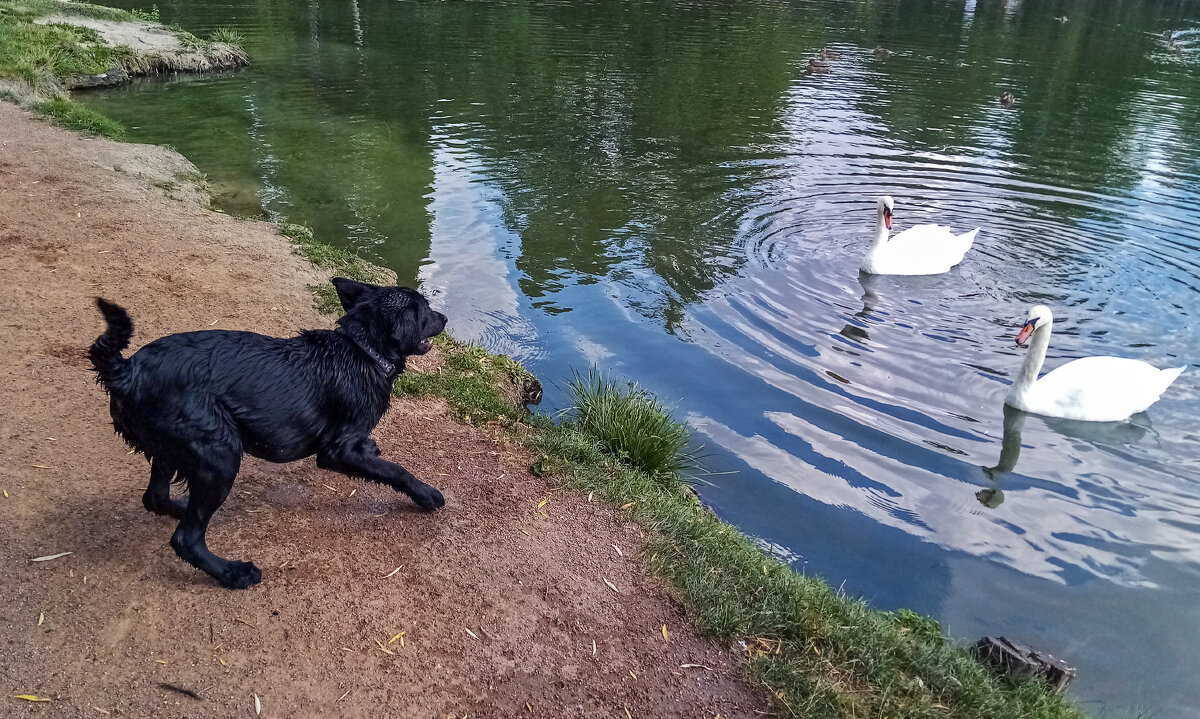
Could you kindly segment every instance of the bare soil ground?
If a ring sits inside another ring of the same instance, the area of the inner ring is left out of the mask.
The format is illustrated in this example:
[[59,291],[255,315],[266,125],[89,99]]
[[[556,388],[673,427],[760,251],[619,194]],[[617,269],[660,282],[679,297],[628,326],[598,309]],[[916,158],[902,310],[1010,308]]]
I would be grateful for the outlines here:
[[[102,329],[91,298],[99,294],[128,306],[136,324],[135,346],[170,332],[220,327],[280,334],[331,324],[314,310],[307,285],[326,279],[292,253],[270,225],[235,220],[203,208],[190,190],[156,188],[193,167],[168,149],[85,139],[39,122],[11,105],[0,103],[0,485],[0,643],[0,717],[254,717],[290,717],[752,717],[766,708],[761,697],[742,682],[738,654],[697,636],[683,612],[640,570],[640,531],[614,512],[529,474],[529,458],[487,431],[456,424],[437,401],[396,401],[375,434],[385,455],[443,489],[448,505],[436,514],[421,513],[402,495],[317,469],[311,460],[282,466],[247,459],[233,494],[217,514],[208,538],[216,553],[254,562],[264,568],[264,583],[246,591],[227,591],[177,558],[167,543],[174,524],[140,506],[149,468],[113,435],[103,392],[93,381],[84,350]],[[40,563],[31,559],[62,552],[71,554]],[[34,703],[14,697],[27,694],[52,700]]]

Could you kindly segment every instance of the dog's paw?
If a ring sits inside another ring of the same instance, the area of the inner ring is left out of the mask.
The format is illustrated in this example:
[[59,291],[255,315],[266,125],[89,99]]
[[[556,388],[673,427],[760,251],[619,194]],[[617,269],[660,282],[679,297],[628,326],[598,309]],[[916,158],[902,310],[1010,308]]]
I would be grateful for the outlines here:
[[237,589],[245,589],[261,582],[262,572],[257,566],[250,562],[230,561],[222,579],[222,584],[228,588]]
[[437,488],[426,486],[411,494],[411,497],[417,505],[426,510],[434,510],[442,507],[446,503],[442,494]]

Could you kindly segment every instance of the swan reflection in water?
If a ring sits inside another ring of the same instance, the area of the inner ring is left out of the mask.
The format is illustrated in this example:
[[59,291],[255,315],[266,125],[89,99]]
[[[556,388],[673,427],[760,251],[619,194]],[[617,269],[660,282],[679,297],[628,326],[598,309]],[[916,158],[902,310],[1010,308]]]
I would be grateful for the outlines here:
[[[1153,430],[1149,416],[1143,412],[1134,415],[1124,422],[1095,422],[1038,416],[1050,429],[1062,435],[1103,446],[1126,445],[1137,443]],[[992,487],[979,490],[975,496],[980,503],[989,508],[995,508],[1005,500],[1000,484],[1003,476],[1014,471],[1022,449],[1022,430],[1028,413],[1005,404],[1004,409],[1003,434],[1000,456],[995,467],[980,467],[992,483]]]
[[[852,316],[865,322],[870,318],[879,302],[879,297],[876,291],[881,276],[860,271],[858,279],[863,291],[860,299],[863,305],[862,309]],[[865,328],[857,324],[847,323],[839,332],[842,336],[857,342],[865,342],[869,340],[869,334]]]

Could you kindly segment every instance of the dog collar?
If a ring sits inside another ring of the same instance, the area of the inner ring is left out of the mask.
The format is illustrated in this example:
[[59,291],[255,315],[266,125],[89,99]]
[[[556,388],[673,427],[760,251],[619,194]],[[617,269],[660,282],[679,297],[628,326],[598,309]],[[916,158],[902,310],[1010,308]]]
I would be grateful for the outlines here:
[[373,349],[361,343],[354,337],[348,333],[343,333],[352,343],[369,356],[384,373],[390,377],[395,374],[396,370],[395,365],[389,362]]

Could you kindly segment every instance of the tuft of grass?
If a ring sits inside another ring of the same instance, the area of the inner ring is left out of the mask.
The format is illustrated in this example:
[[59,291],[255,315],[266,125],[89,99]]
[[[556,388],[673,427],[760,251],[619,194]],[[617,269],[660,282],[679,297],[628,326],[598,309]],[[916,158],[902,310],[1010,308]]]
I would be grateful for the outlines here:
[[190,52],[202,53],[208,50],[211,44],[207,41],[201,39],[195,35],[177,26],[170,26],[169,29],[173,31],[180,42],[182,48]]
[[673,420],[669,412],[650,394],[631,383],[623,385],[605,379],[600,371],[594,367],[585,376],[575,372],[567,387],[574,405],[566,411],[567,417],[582,431],[595,437],[607,451],[661,481],[668,483],[678,482],[688,473],[698,468],[698,456],[688,451],[689,433],[684,425]]
[[210,33],[210,40],[213,42],[220,42],[240,46],[244,40],[242,33],[234,29],[226,27],[218,27]]
[[32,105],[34,110],[47,117],[60,126],[89,134],[102,136],[117,140],[124,139],[126,131],[122,124],[98,112],[60,97]]
[[0,77],[11,77],[22,81],[35,88],[51,86],[73,75],[103,73],[114,65],[112,48],[96,43],[95,32],[88,29],[62,24],[42,25],[15,20],[0,14]]
[[156,23],[160,22],[160,14],[158,6],[154,3],[149,10],[135,9],[128,11],[132,19],[139,20],[145,22]]
[[446,334],[435,337],[435,344],[443,354],[444,360],[442,367],[430,372],[405,372],[398,378],[393,390],[394,396],[436,396],[445,399],[453,416],[462,421],[476,425],[494,421],[510,425],[528,417],[528,411],[510,399],[511,388],[523,387],[533,377],[524,367],[509,357],[493,355],[478,345],[457,342]]

